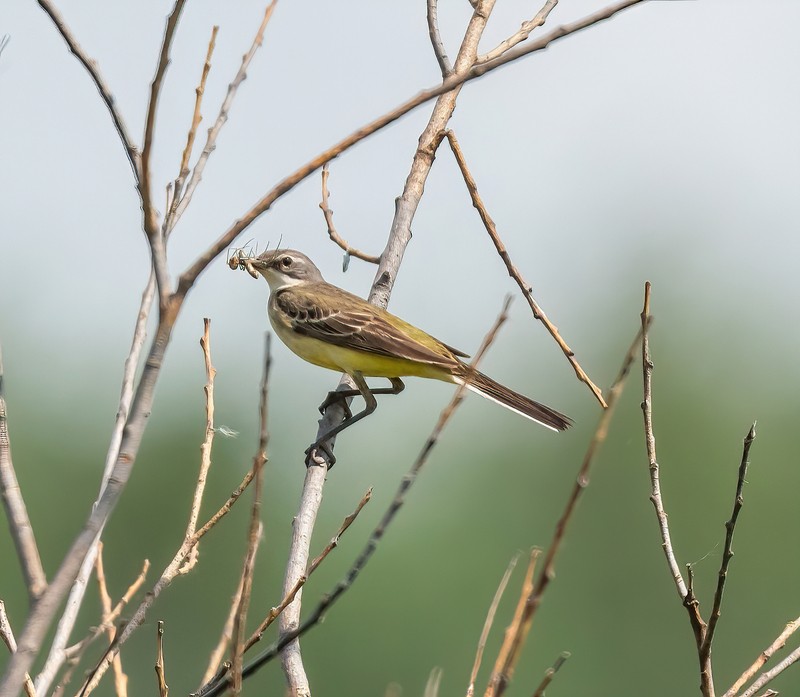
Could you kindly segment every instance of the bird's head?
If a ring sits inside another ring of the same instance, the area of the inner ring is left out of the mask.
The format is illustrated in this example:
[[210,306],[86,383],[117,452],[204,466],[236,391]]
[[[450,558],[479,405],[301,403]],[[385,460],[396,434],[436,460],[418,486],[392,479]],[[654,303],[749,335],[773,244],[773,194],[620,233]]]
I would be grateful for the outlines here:
[[272,291],[298,284],[312,282],[320,282],[324,280],[321,273],[314,263],[305,255],[295,250],[287,249],[279,249],[266,252],[248,261],[248,266],[262,275],[268,282]]

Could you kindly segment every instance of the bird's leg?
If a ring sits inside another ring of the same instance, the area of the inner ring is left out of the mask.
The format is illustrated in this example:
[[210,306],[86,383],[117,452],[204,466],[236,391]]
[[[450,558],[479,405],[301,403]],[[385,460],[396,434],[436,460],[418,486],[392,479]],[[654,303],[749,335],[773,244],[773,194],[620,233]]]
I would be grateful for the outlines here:
[[353,389],[330,392],[328,396],[319,409],[324,413],[324,409],[339,401],[346,406],[345,399],[361,395],[365,401],[365,409],[354,415],[346,407],[346,418],[339,424],[331,429],[309,446],[305,453],[307,455],[306,464],[310,464],[313,455],[313,451],[319,448],[329,456],[329,470],[335,462],[332,451],[328,444],[329,440],[342,431],[375,411],[377,407],[377,401],[373,395],[380,394],[399,394],[405,387],[403,381],[399,378],[389,378],[392,387],[370,389],[361,373],[357,371],[350,375],[358,389]]

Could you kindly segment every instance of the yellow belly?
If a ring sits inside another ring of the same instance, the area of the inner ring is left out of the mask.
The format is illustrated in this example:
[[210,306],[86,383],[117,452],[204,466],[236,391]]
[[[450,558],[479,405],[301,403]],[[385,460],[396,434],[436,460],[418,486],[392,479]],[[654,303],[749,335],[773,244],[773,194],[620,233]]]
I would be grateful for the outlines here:
[[333,345],[311,337],[298,334],[270,313],[270,320],[274,330],[283,343],[298,356],[313,364],[339,372],[351,374],[358,372],[367,377],[397,377],[414,376],[430,378],[453,382],[450,375],[441,368],[426,363],[391,357]]

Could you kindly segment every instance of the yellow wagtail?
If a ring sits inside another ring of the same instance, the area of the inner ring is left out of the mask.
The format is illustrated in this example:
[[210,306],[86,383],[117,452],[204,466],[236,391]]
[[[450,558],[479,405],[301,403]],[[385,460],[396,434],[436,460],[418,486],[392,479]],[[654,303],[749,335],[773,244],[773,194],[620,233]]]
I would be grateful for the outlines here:
[[[461,385],[467,382],[467,388],[554,431],[563,431],[572,424],[569,418],[498,383],[482,373],[471,370],[462,359],[468,356],[383,309],[325,281],[320,271],[308,257],[296,250],[278,249],[251,259],[232,258],[231,265],[246,268],[255,278],[259,272],[269,284],[268,316],[276,334],[297,355],[311,363],[349,375],[358,389],[332,392],[320,407],[320,412],[340,399],[345,408],[346,418],[314,443],[306,453],[319,446],[332,458],[332,454],[325,443],[334,435],[373,412],[377,406],[374,394],[397,394],[405,388],[400,377],[411,376],[430,378]],[[359,395],[364,398],[367,407],[361,412],[352,416],[343,399]],[[381,377],[390,379],[391,387],[370,389],[365,377]]]

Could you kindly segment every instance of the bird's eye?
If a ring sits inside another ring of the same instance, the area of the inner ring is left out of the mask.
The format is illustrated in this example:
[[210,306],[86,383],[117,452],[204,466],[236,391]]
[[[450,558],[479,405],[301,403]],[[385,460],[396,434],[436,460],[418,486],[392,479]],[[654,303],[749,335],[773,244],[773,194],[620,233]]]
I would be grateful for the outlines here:
[[288,256],[286,256],[281,259],[281,263],[284,268],[289,268],[292,264],[292,258]]

